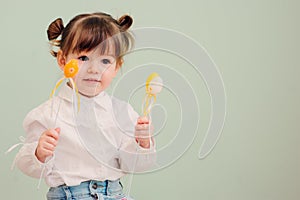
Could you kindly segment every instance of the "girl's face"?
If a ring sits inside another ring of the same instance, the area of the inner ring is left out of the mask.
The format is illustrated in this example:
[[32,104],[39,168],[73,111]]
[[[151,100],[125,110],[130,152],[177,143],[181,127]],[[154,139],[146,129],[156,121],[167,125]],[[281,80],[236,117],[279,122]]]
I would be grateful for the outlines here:
[[113,55],[108,52],[104,55],[100,53],[100,51],[96,49],[89,52],[82,52],[78,54],[70,54],[63,58],[66,60],[60,64],[60,57],[59,53],[57,58],[59,64],[62,69],[66,63],[72,59],[77,59],[79,66],[79,71],[73,79],[78,89],[79,93],[87,97],[92,97],[96,96],[106,89],[110,84],[113,78],[115,77],[120,66],[117,66],[117,60]]

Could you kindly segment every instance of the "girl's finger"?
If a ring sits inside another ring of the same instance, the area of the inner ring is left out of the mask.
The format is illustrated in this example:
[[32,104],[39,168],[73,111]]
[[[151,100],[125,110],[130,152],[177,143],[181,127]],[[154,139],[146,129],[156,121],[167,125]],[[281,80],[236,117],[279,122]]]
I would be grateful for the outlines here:
[[137,124],[149,124],[150,123],[148,117],[144,116],[142,116],[137,119]]
[[47,143],[52,144],[50,145],[56,146],[58,141],[52,137],[47,137],[46,142]]
[[137,130],[145,130],[149,129],[149,125],[147,124],[137,124],[135,128]]
[[60,133],[60,128],[58,127],[54,129],[59,135]]
[[143,125],[138,124],[137,126],[136,124],[135,130],[138,131],[148,131],[152,132],[154,129],[155,128],[151,125],[145,124],[141,124]]
[[42,144],[41,146],[41,150],[44,151],[54,151],[55,147],[55,146],[51,144],[46,142],[47,143]]
[[51,129],[48,131],[47,132],[47,136],[53,137],[55,140],[58,140],[59,136],[60,128],[59,130],[58,128],[59,132],[55,131],[57,130]]

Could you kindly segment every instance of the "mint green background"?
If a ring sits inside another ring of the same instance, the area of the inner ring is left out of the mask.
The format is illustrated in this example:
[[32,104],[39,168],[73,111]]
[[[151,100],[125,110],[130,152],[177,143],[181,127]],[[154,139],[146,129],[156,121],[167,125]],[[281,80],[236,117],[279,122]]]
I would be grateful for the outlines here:
[[57,17],[62,17],[65,22],[78,13],[94,11],[104,11],[118,17],[127,12],[134,17],[134,28],[153,26],[162,27],[176,30],[190,36],[206,49],[219,68],[225,84],[227,97],[227,117],[222,135],[213,152],[205,160],[198,160],[197,155],[205,133],[209,119],[209,99],[205,86],[199,77],[191,77],[194,86],[199,88],[198,93],[202,119],[198,135],[193,144],[177,162],[155,173],[134,176],[132,195],[138,200],[194,199],[217,200],[295,200],[300,198],[300,136],[299,131],[300,107],[299,54],[300,36],[300,3],[296,0],[260,0],[194,1],[190,0],[180,1],[164,0],[166,1],[110,0],[37,1],[32,0],[22,1],[11,0],[2,2],[0,10],[1,40],[1,107],[0,174],[0,183],[1,199],[45,199],[47,188],[43,183],[40,190],[36,189],[38,180],[27,177],[18,170],[9,171],[16,151],[4,156],[4,153],[11,145],[18,142],[18,137],[23,134],[22,121],[28,111],[37,105],[46,100],[59,75],[59,71],[54,60],[48,52],[46,30],[49,23]]

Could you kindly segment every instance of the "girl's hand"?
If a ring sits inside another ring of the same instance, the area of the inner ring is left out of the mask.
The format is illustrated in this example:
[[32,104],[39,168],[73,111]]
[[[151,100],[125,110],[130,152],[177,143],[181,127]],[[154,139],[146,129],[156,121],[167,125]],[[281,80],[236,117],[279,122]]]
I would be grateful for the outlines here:
[[144,116],[145,117],[139,117],[137,121],[137,125],[135,127],[135,136],[136,140],[139,144],[141,147],[146,148],[150,148],[150,141],[153,134],[153,129],[154,131],[153,125],[150,123],[148,118]]
[[47,157],[52,156],[53,154],[59,138],[60,128],[55,128],[57,129],[50,129],[46,131],[41,135],[36,149],[35,154],[37,158],[40,162],[44,163]]

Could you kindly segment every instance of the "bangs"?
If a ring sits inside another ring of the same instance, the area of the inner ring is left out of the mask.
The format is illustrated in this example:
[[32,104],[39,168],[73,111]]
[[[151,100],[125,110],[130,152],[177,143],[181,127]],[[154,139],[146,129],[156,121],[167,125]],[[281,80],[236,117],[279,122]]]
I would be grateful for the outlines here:
[[84,19],[77,24],[76,28],[74,27],[73,37],[71,46],[69,48],[69,52],[72,48],[72,53],[88,52],[96,48],[100,48],[101,54],[113,54],[116,58],[121,57],[131,48],[131,42],[129,38],[127,38],[132,36],[127,33],[120,33],[119,29],[111,23],[107,22],[105,19],[97,17],[90,17],[85,19]]

